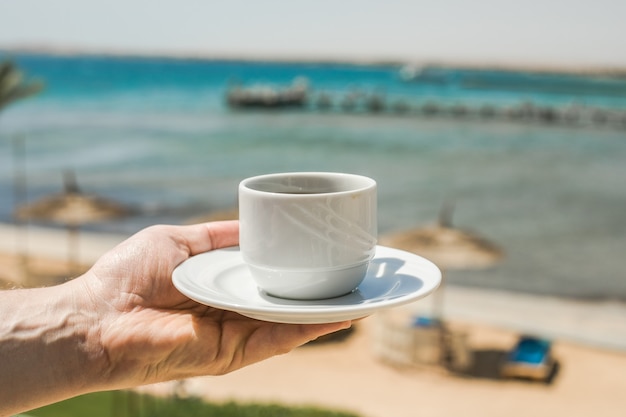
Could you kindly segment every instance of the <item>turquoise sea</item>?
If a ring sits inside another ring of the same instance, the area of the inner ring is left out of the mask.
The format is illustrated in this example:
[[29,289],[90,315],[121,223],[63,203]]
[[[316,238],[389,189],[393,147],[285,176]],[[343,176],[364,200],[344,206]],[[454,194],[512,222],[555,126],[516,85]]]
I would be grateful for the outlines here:
[[[195,216],[235,206],[237,182],[246,177],[269,172],[315,170],[353,172],[371,176],[379,182],[380,234],[435,222],[444,201],[455,201],[454,224],[477,232],[503,247],[507,258],[486,271],[449,271],[449,280],[455,284],[589,299],[626,301],[626,80],[617,78],[446,68],[431,69],[410,82],[401,78],[399,65],[365,65],[326,63],[284,63],[100,56],[59,56],[0,53],[0,58],[11,57],[29,77],[42,79],[47,85],[42,94],[7,107],[0,115],[0,221],[9,223],[16,201],[13,194],[14,179],[25,172],[28,201],[62,189],[62,171],[75,170],[82,190],[103,195],[136,207],[139,214],[117,222],[88,226],[93,229],[129,233],[156,222],[182,223]],[[303,109],[282,110],[232,110],[223,100],[230,83],[288,85],[295,77],[307,77],[313,100]],[[365,102],[375,94],[385,104],[379,112],[370,113]],[[320,108],[315,101],[323,91],[332,99],[332,108]],[[343,109],[339,103],[347,96],[357,97],[355,109]],[[23,155],[13,145],[16,141],[26,144]]]

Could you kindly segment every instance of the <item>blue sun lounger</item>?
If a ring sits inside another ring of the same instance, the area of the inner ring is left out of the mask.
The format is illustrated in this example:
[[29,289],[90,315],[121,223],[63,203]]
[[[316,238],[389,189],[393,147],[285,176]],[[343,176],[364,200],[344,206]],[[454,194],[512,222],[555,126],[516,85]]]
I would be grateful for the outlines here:
[[549,379],[552,373],[554,366],[554,361],[551,354],[551,341],[529,336],[522,336],[513,349],[509,352],[501,369],[501,373],[503,377],[514,377],[545,381]]

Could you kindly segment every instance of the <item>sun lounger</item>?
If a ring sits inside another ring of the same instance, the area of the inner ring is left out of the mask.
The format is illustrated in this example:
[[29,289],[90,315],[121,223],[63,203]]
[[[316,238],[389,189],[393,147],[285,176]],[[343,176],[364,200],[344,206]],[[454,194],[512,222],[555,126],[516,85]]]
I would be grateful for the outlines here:
[[503,377],[513,377],[544,381],[547,381],[551,376],[554,366],[554,361],[551,354],[551,342],[548,340],[527,336],[522,336],[514,347],[508,354],[505,361],[502,366],[501,373]]

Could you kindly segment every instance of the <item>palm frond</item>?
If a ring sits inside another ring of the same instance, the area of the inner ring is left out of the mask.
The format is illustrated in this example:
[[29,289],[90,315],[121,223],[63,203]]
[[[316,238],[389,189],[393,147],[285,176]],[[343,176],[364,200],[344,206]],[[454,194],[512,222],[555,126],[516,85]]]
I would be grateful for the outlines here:
[[0,63],[0,110],[12,103],[16,101],[39,93],[44,87],[43,82],[37,80],[33,81],[25,81],[22,71],[16,66],[14,62],[8,60]]

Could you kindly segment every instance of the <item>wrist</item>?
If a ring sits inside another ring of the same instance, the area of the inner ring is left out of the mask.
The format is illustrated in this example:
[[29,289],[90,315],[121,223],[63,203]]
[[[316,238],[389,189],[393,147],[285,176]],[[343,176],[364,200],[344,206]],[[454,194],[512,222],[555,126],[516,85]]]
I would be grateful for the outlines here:
[[101,336],[103,321],[108,315],[103,309],[109,309],[105,302],[94,298],[81,277],[65,284],[67,288],[61,290],[61,305],[67,305],[67,318],[69,327],[74,329],[69,338],[76,354],[76,365],[80,366],[81,370],[78,374],[75,382],[78,389],[84,393],[107,388],[108,384],[109,365],[106,351],[102,345]]
[[26,410],[97,389],[101,383],[102,371],[106,369],[105,355],[99,345],[98,324],[87,303],[88,296],[80,293],[80,282],[69,282],[62,285],[48,288],[6,291],[0,294],[0,309],[3,319],[0,325],[0,365],[1,371],[0,415],[6,411],[10,413]]

